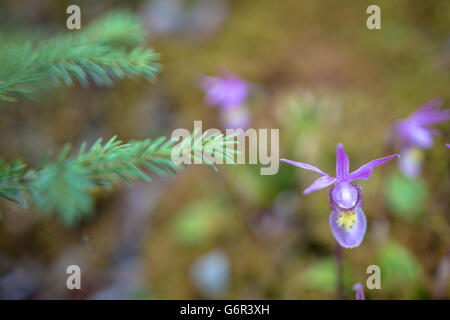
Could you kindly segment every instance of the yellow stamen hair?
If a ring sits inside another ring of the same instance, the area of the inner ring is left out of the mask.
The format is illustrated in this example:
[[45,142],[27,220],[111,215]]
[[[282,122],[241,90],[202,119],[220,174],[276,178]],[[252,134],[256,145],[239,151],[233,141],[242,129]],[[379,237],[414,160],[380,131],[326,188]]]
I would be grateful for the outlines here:
[[337,225],[347,231],[350,231],[356,223],[357,221],[357,216],[355,212],[350,210],[351,211],[346,211],[339,214],[337,220]]

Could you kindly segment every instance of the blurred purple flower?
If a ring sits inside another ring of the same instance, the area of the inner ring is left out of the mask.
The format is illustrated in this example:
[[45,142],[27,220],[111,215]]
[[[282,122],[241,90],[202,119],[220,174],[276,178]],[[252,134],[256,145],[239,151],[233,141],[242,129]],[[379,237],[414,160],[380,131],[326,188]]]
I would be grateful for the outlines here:
[[349,159],[344,150],[343,146],[340,142],[337,146],[336,171],[336,177],[333,177],[323,172],[318,168],[308,164],[293,161],[285,159],[280,160],[298,167],[319,173],[322,176],[316,180],[306,189],[302,192],[305,194],[334,185],[329,190],[329,202],[331,210],[329,221],[333,235],[341,246],[347,248],[351,248],[359,246],[363,239],[366,229],[366,219],[362,207],[362,201],[363,197],[362,188],[357,184],[350,183],[358,179],[368,180],[372,172],[373,168],[377,167],[394,158],[399,157],[397,154],[374,160],[362,166],[354,172],[349,173]]
[[408,148],[416,146],[425,149],[430,149],[433,145],[433,137],[437,135],[439,132],[429,126],[450,120],[450,109],[438,110],[443,104],[443,100],[435,98],[431,100],[422,106],[407,118],[399,121],[396,126],[396,130],[401,139],[402,145],[404,148]]
[[449,148],[450,148],[450,144],[446,144],[446,147]]
[[357,284],[353,285],[352,290],[356,292],[356,300],[365,300],[365,297],[363,287],[361,284],[362,283],[355,283]]
[[247,98],[249,97],[250,91],[248,82],[237,77],[227,71],[222,73],[221,77],[202,76],[199,83],[199,88],[205,92],[205,103],[210,106],[220,106],[220,117],[223,125],[227,128],[235,129],[247,127],[250,119],[250,113],[246,103]]
[[206,93],[205,101],[207,105],[214,106],[219,105],[221,108],[226,109],[237,107],[243,104],[246,100],[249,94],[248,84],[246,81],[242,80],[228,72],[223,72],[222,77],[219,78],[207,76],[202,76],[199,87]]
[[414,178],[420,174],[424,156],[421,149],[430,149],[433,145],[433,138],[439,134],[439,131],[429,126],[450,120],[450,109],[438,110],[444,104],[441,99],[435,98],[426,103],[408,117],[408,118],[398,121],[395,126],[395,131],[400,140],[400,147],[402,157],[399,162],[400,171],[407,177]]

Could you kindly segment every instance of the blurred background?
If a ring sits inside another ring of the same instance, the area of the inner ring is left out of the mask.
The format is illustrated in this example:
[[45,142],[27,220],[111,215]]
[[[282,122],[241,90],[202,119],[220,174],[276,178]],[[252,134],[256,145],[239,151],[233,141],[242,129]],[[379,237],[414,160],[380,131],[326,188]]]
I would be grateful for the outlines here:
[[[162,70],[155,85],[141,79],[121,81],[111,88],[60,87],[34,101],[22,98],[16,103],[1,103],[0,132],[0,153],[4,159],[21,158],[34,165],[47,150],[59,150],[66,141],[78,146],[84,141],[91,143],[99,137],[109,138],[117,134],[122,141],[169,135],[176,128],[193,129],[193,120],[203,120],[203,128],[220,128],[218,109],[205,107],[203,93],[196,86],[196,79],[200,73],[215,75],[225,67],[237,76],[262,86],[249,100],[252,128],[280,128],[280,157],[315,164],[326,172],[334,173],[336,144],[342,141],[350,158],[350,169],[354,170],[368,161],[397,152],[389,142],[388,133],[395,120],[405,117],[432,97],[442,97],[448,109],[450,98],[450,0],[416,1],[259,0],[255,1],[208,0],[149,0],[126,2],[126,8],[137,14],[150,34],[148,44],[161,54]],[[329,206],[325,189],[304,197],[300,192],[316,178],[315,174],[281,163],[278,175],[261,176],[259,165],[219,166],[219,173],[206,166],[194,166],[169,178],[155,178],[151,183],[137,182],[131,187],[120,183],[113,191],[97,190],[95,211],[70,229],[53,216],[46,217],[3,201],[0,205],[0,299],[335,299],[338,280],[334,256],[335,242],[328,224]],[[364,290],[368,299],[448,299],[450,295],[450,267],[449,150],[444,144],[450,142],[449,124],[437,125],[442,134],[426,154],[421,178],[407,179],[400,175],[395,161],[375,170],[370,180],[361,182],[364,192],[364,208],[368,221],[368,230],[362,245],[354,249],[343,250],[344,298],[353,299],[352,284],[367,280],[366,268],[373,264],[381,266],[381,290]],[[0,3],[1,39],[44,39],[66,30],[66,6],[77,3],[82,9],[82,27],[107,12],[124,7],[124,1],[23,1],[4,0]],[[66,290],[67,265],[78,264],[82,271],[82,290]],[[381,7],[381,30],[368,30],[366,8],[375,3]]]

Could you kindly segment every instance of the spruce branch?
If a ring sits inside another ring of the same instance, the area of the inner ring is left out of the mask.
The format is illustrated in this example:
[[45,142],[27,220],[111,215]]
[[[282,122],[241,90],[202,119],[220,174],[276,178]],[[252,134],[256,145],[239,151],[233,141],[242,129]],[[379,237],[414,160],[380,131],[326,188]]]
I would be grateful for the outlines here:
[[27,206],[22,193],[25,187],[21,184],[21,180],[25,173],[25,165],[22,161],[18,160],[13,161],[10,165],[6,163],[0,158],[0,197],[18,204],[24,207]]
[[126,10],[116,10],[105,15],[92,23],[80,33],[80,41],[87,43],[94,43],[106,45],[119,48],[126,47],[132,47],[144,44],[148,36],[148,34],[139,20],[138,16]]
[[145,31],[134,14],[124,11],[110,13],[81,32],[72,32],[52,38],[37,45],[33,45],[29,42],[22,44],[12,44],[5,43],[0,46],[0,100],[11,101],[17,101],[16,95],[32,98],[38,90],[59,85],[63,82],[70,87],[76,79],[82,86],[89,86],[92,82],[99,86],[110,86],[117,80],[141,76],[150,81],[154,80],[160,66],[157,62],[159,56],[153,50],[144,47],[147,36]]
[[[123,143],[114,137],[102,145],[102,139],[97,140],[88,150],[86,143],[82,144],[76,155],[70,155],[71,146],[66,144],[58,155],[52,160],[45,160],[37,168],[25,170],[25,165],[20,162],[14,162],[8,165],[2,161],[0,165],[0,197],[6,200],[13,201],[25,207],[26,203],[25,199],[34,204],[39,212],[45,214],[55,213],[69,226],[91,212],[93,204],[92,191],[99,187],[112,188],[117,181],[121,180],[130,184],[136,179],[151,181],[148,171],[160,176],[166,176],[175,174],[177,170],[183,169],[182,165],[177,164],[172,161],[172,153],[190,153],[192,162],[197,159],[210,165],[217,170],[211,158],[218,159],[228,159],[226,163],[234,163],[234,155],[238,152],[231,146],[237,143],[233,136],[218,135],[205,140],[205,134],[201,135],[194,132],[191,136],[178,143],[163,137]],[[202,151],[197,154],[196,150]]]

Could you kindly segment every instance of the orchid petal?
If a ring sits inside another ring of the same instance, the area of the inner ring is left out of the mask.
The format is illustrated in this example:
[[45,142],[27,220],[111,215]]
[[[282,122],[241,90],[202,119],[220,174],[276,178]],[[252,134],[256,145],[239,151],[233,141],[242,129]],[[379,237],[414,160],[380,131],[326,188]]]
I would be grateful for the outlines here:
[[439,109],[443,104],[444,103],[442,99],[440,98],[434,98],[432,99],[420,107],[412,114],[411,114],[410,118],[418,116],[423,113],[426,112]]
[[327,187],[334,183],[337,179],[333,177],[326,175],[327,176],[323,176],[315,180],[308,188],[303,191],[303,194],[308,194],[314,191],[316,191]]
[[405,145],[414,145],[418,146],[422,148],[430,148],[433,144],[433,135],[437,134],[436,130],[421,126],[417,123],[407,119],[398,123],[397,128],[400,135],[404,140]]
[[347,155],[344,150],[342,143],[337,144],[336,167],[336,177],[339,178],[343,179],[347,178],[347,177],[349,173],[349,159]]
[[286,159],[280,159],[280,161],[302,168],[308,170],[316,172],[324,176],[328,176],[328,175],[316,167],[308,164],[303,163],[290,160]]
[[443,122],[450,120],[450,109],[446,109],[444,110],[440,110],[425,112],[416,116],[415,115],[414,121],[419,124],[422,125],[431,125]]
[[399,157],[399,155],[398,154],[394,154],[386,157],[370,161],[370,162],[362,166],[358,169],[350,174],[348,178],[348,181],[352,181],[360,179],[367,180],[370,176],[372,172],[372,169],[383,164],[392,159]]
[[410,127],[410,129],[408,133],[410,140],[416,145],[426,149],[431,148],[433,145],[433,134],[429,129],[415,125]]

